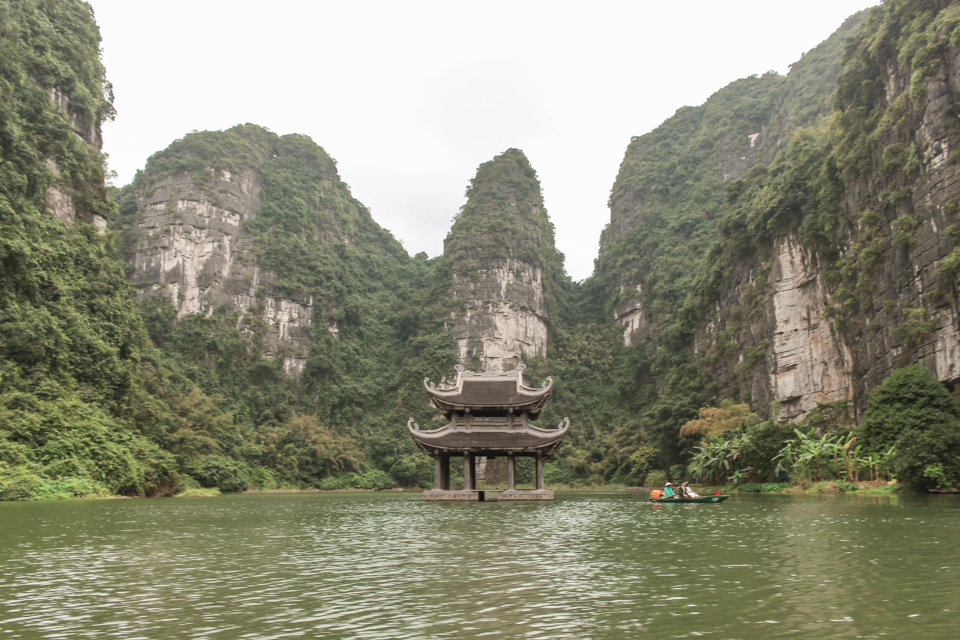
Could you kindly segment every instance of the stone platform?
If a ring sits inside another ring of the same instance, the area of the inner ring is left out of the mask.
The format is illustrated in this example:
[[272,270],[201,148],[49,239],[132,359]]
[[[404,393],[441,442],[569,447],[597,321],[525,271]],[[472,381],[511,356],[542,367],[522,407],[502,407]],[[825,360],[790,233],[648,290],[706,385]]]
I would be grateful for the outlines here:
[[499,492],[498,501],[554,501],[554,491],[542,489],[540,490],[508,490]]
[[481,491],[445,490],[428,490],[423,492],[423,497],[424,501],[481,501]]

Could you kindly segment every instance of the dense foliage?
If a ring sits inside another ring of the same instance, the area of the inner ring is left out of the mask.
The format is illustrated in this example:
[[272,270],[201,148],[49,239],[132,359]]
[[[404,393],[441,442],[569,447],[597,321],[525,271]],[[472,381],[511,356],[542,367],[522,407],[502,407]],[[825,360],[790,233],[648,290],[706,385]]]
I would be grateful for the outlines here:
[[882,452],[894,447],[895,453],[892,459],[898,477],[914,486],[952,485],[960,480],[960,457],[956,456],[960,448],[960,404],[925,368],[915,365],[894,371],[871,395],[857,432],[868,452]]
[[241,457],[248,466],[269,470],[268,484],[299,486],[330,486],[333,477],[349,478],[333,484],[346,487],[370,483],[363,474],[391,474],[386,482],[420,486],[433,476],[429,461],[416,453],[404,426],[409,415],[426,422],[433,416],[424,405],[420,382],[425,375],[441,378],[454,366],[450,337],[443,334],[440,310],[428,303],[433,267],[422,255],[411,259],[389,232],[378,226],[337,175],[334,161],[308,137],[297,135],[279,136],[249,123],[221,132],[193,132],[152,157],[135,181],[119,195],[121,213],[113,227],[125,234],[125,254],[132,250],[132,229],[137,215],[136,196],[172,173],[190,173],[201,188],[210,188],[210,169],[254,172],[262,186],[258,216],[246,222],[260,266],[278,274],[275,282],[257,293],[296,300],[312,296],[326,320],[338,328],[336,338],[320,323],[309,329],[312,346],[301,377],[291,379],[281,370],[282,358],[264,358],[261,341],[268,325],[254,313],[242,319],[236,310],[225,308],[176,320],[173,306],[159,299],[146,300],[141,306],[152,341],[174,359],[183,372],[229,411],[244,436]]
[[[83,141],[95,142],[100,120],[112,116],[112,98],[99,56],[99,34],[87,5],[80,2],[0,2],[0,267],[4,276],[0,282],[0,497],[73,495],[148,491],[168,481],[173,461],[127,417],[132,401],[141,393],[140,359],[147,340],[139,317],[129,298],[129,289],[110,243],[84,220],[110,212],[103,181],[103,160],[98,150]],[[67,225],[48,211],[47,198],[52,188],[63,194],[78,221]]]
[[[549,352],[527,363],[530,378],[554,377],[556,390],[541,419],[549,426],[568,415],[575,428],[546,471],[550,483],[653,483],[684,479],[755,484],[783,479],[852,481],[894,476],[917,487],[960,480],[960,410],[942,385],[917,366],[897,370],[871,395],[858,428],[849,402],[822,406],[798,425],[780,424],[777,405],[749,407],[752,380],[770,346],[749,332],[760,316],[768,258],[776,241],[790,234],[821,258],[838,331],[860,332],[876,312],[875,273],[886,258],[911,243],[917,220],[904,212],[921,154],[911,136],[926,99],[924,88],[950,47],[960,46],[960,9],[946,2],[893,0],[855,17],[782,76],[772,72],[736,81],[698,107],[684,107],[655,131],[631,140],[610,198],[613,220],[604,233],[594,276],[578,286],[566,276],[535,172],[521,151],[512,148],[479,168],[439,258],[410,257],[340,180],[334,159],[305,135],[278,135],[253,124],[189,134],[151,157],[132,184],[107,197],[98,123],[113,114],[111,90],[99,58],[99,36],[88,5],[75,0],[0,0],[0,337],[0,498],[169,493],[200,486],[235,492],[250,487],[386,488],[429,484],[431,462],[416,451],[404,428],[409,415],[424,425],[437,417],[425,404],[420,380],[448,376],[456,359],[448,325],[460,308],[449,296],[452,276],[469,277],[492,259],[514,259],[542,269],[549,333]],[[132,296],[121,265],[135,245],[139,198],[173,175],[190,175],[198,188],[214,193],[211,171],[252,172],[261,186],[259,214],[246,223],[260,267],[276,274],[247,315],[228,307],[180,318],[163,299]],[[317,300],[318,316],[302,376],[290,378],[282,370],[282,357],[264,357],[265,322],[260,306],[266,296]],[[900,303],[896,335],[910,353],[934,326],[929,311]],[[640,304],[648,324],[638,345],[627,347],[614,315]],[[883,90],[886,71],[894,61],[910,71],[909,88],[890,101]],[[881,187],[872,205],[850,212],[848,193],[865,179]],[[78,220],[70,225],[52,215],[49,194],[65,194]],[[938,268],[960,274],[960,231],[949,229],[957,248]],[[88,222],[94,214],[108,216],[112,233],[104,237]],[[737,304],[719,304],[738,277],[744,280]],[[718,314],[721,328],[698,343],[698,329]]]

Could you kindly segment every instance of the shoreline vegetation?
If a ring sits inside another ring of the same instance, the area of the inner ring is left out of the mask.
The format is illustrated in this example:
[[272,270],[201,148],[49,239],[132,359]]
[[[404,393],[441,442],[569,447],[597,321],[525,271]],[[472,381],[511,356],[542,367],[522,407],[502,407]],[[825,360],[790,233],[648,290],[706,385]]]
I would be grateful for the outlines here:
[[[848,493],[863,495],[928,494],[925,490],[910,488],[893,481],[873,481],[854,483],[833,480],[808,483],[777,483],[726,485],[691,485],[700,495],[707,496],[718,491],[722,494],[744,494],[751,493],[805,495],[838,495]],[[179,493],[165,496],[128,496],[97,492],[84,495],[71,495],[67,492],[55,493],[39,497],[34,497],[23,501],[138,499],[171,498],[207,498],[231,494],[214,488],[188,488]],[[371,493],[375,492],[400,493],[420,493],[429,489],[404,487],[382,488],[343,488],[331,489],[309,488],[277,488],[263,489],[251,488],[231,495],[305,494],[310,493]],[[647,493],[659,487],[630,486],[619,484],[585,485],[581,486],[558,484],[547,487],[558,492],[603,493],[615,492]],[[480,490],[493,491],[498,488],[482,486]],[[534,486],[517,485],[519,489],[530,488]]]

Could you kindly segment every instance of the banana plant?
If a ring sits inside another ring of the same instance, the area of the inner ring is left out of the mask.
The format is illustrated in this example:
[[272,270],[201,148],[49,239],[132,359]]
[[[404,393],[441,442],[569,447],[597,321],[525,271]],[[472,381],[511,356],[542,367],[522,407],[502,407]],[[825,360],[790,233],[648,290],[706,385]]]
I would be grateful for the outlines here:
[[777,468],[788,472],[796,480],[806,483],[824,478],[825,473],[831,466],[831,461],[836,460],[837,444],[835,436],[825,435],[817,438],[813,428],[807,434],[795,428],[796,438],[788,440],[774,459],[779,460]]

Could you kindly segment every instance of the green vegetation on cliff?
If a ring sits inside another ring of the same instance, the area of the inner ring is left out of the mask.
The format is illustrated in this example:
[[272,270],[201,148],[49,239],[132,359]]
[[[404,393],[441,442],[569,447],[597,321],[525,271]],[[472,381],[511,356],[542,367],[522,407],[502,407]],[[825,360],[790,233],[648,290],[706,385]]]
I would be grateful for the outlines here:
[[[655,131],[632,141],[611,196],[612,223],[604,235],[595,280],[584,285],[593,297],[606,300],[605,314],[641,308],[646,323],[635,349],[646,350],[651,372],[650,402],[681,408],[642,428],[633,445],[638,451],[655,441],[654,432],[672,433],[676,448],[658,444],[663,469],[696,450],[701,460],[707,451],[680,432],[680,426],[696,417],[697,403],[752,402],[757,378],[765,376],[769,343],[754,332],[764,322],[762,300],[770,294],[766,284],[776,241],[792,236],[817,258],[832,301],[827,309],[836,330],[851,343],[881,322],[898,322],[891,333],[905,346],[899,362],[902,367],[934,328],[931,312],[906,300],[879,299],[880,269],[912,247],[918,222],[910,207],[923,151],[915,142],[915,131],[928,103],[927,86],[960,41],[956,4],[932,2],[890,2],[850,19],[841,30],[795,65],[785,80],[772,74],[733,83],[698,108],[682,110]],[[915,463],[908,472],[903,450],[892,464],[909,483],[924,484]],[[889,97],[886,87],[892,68],[909,79],[907,89]],[[818,437],[849,437],[850,421],[844,428],[814,426]],[[882,451],[874,435],[859,442],[876,456]],[[762,476],[756,464],[727,469]],[[859,382],[856,403],[862,407],[868,396]],[[737,451],[725,450],[721,460],[737,459]],[[731,433],[723,446],[743,444]],[[942,271],[954,267],[949,257],[938,266]],[[959,142],[954,122],[949,148]],[[939,442],[951,441],[944,431]],[[718,326],[703,332],[708,322]]]
[[[98,149],[85,144],[80,136],[98,131],[99,121],[112,114],[111,97],[99,56],[99,34],[86,3],[65,1],[0,2],[0,183],[0,388],[0,497],[141,492],[161,484],[169,474],[170,456],[158,448],[126,415],[141,390],[140,360],[147,341],[139,316],[129,298],[129,288],[109,241],[82,219],[111,211],[104,190],[102,158]],[[55,218],[46,201],[52,188],[61,192],[78,219],[72,225]]]
[[433,270],[433,280],[443,280],[442,288],[450,285],[447,281],[451,274],[471,278],[471,272],[490,266],[491,261],[512,259],[541,270],[549,327],[552,332],[562,322],[559,317],[569,312],[572,282],[566,274],[563,263],[564,256],[555,248],[554,227],[545,208],[537,174],[522,151],[509,149],[493,159],[480,165],[466,192],[467,202],[454,218],[454,223],[444,242],[444,251]]
[[[893,0],[852,18],[782,77],[773,72],[732,82],[699,107],[684,107],[655,131],[631,140],[610,196],[612,222],[603,235],[595,275],[579,286],[566,277],[535,172],[522,152],[513,148],[480,166],[438,259],[411,258],[340,180],[333,159],[305,135],[278,135],[253,124],[189,134],[151,157],[133,183],[107,198],[98,123],[112,115],[111,94],[99,56],[99,36],[88,4],[71,0],[0,2],[0,371],[0,498],[169,493],[193,488],[424,486],[432,477],[430,462],[415,450],[404,426],[409,415],[425,426],[436,417],[424,401],[421,379],[449,376],[456,358],[450,328],[463,302],[450,297],[453,278],[469,280],[492,261],[512,259],[542,271],[548,353],[528,362],[530,378],[555,377],[554,397],[541,418],[549,426],[568,415],[574,427],[558,457],[547,466],[548,482],[633,483],[691,476],[718,482],[764,482],[784,472],[799,480],[856,478],[861,461],[871,476],[895,475],[916,487],[957,481],[960,413],[944,387],[917,366],[897,370],[870,395],[818,408],[797,429],[777,423],[778,404],[756,402],[753,396],[770,343],[751,329],[761,323],[774,244],[790,236],[817,258],[831,296],[828,312],[838,333],[855,337],[891,314],[906,365],[936,324],[928,308],[905,300],[877,300],[878,273],[917,242],[913,186],[927,151],[913,136],[926,107],[928,83],[960,44],[960,8],[947,2]],[[253,173],[260,188],[258,215],[245,223],[260,268],[275,274],[243,314],[231,305],[182,317],[163,299],[132,295],[116,255],[129,256],[137,239],[138,197],[183,174],[214,200],[217,194],[212,172]],[[302,375],[284,373],[285,347],[266,358],[266,299],[313,300],[316,313]],[[960,224],[944,230],[954,249],[935,269],[951,276],[928,300],[952,300],[960,267]],[[626,347],[621,319],[640,310],[644,317]],[[893,67],[906,72],[891,100],[885,90]],[[95,214],[110,217],[111,234],[101,236],[90,222]],[[950,148],[960,148],[960,129],[952,123]]]
[[[830,115],[845,40],[864,20],[862,13],[849,19],[833,36],[803,57],[785,77],[772,72],[736,81],[715,94],[701,107],[684,107],[654,131],[631,140],[610,197],[612,221],[603,234],[595,272],[577,292],[577,322],[569,324],[550,348],[556,374],[563,382],[556,396],[587,427],[573,433],[560,458],[573,475],[600,481],[642,482],[647,471],[681,465],[694,440],[681,438],[679,430],[710,402],[719,402],[724,384],[693,353],[693,334],[714,304],[718,288],[728,280],[734,264],[727,241],[717,241],[729,222],[736,195],[763,168],[749,168],[781,156],[793,131],[799,126],[815,124]],[[623,327],[609,323],[622,307],[641,305],[647,328],[634,347],[622,347]],[[792,144],[791,152],[796,158],[815,153]],[[749,232],[743,251],[753,246],[755,229]],[[763,229],[762,237],[769,238],[777,229]],[[731,311],[746,317],[750,309]]]
[[511,149],[481,165],[466,192],[467,202],[454,219],[454,224],[444,243],[445,256],[464,265],[478,266],[474,261],[511,258],[545,269],[549,264],[559,262],[562,270],[562,256],[558,256],[554,244],[554,228],[547,215],[536,173],[523,152],[517,149]]
[[[410,415],[423,422],[431,417],[423,403],[421,381],[425,374],[439,379],[454,366],[452,348],[436,313],[423,303],[431,265],[419,258],[410,258],[390,233],[379,227],[338,176],[334,161],[306,135],[277,135],[250,123],[223,131],[191,133],[150,158],[145,169],[119,194],[120,214],[111,227],[122,231],[126,255],[133,251],[136,197],[170,175],[187,172],[204,189],[213,190],[210,170],[254,171],[260,184],[260,211],[243,225],[252,235],[259,266],[277,274],[277,280],[257,293],[257,303],[238,326],[239,312],[227,305],[208,316],[196,313],[177,320],[174,306],[158,298],[143,301],[141,307],[152,342],[177,363],[178,368],[229,413],[243,437],[241,446],[228,453],[270,484],[331,486],[333,476],[359,473],[355,480],[345,480],[346,486],[364,485],[363,474],[392,472],[398,481],[417,486],[430,471],[428,461],[417,456],[404,426]],[[312,344],[301,376],[293,379],[282,370],[284,351],[271,358],[263,357],[263,340],[269,325],[262,315],[263,295],[295,300],[313,298],[318,317],[308,333]],[[328,331],[324,321],[337,326],[336,338]]]

